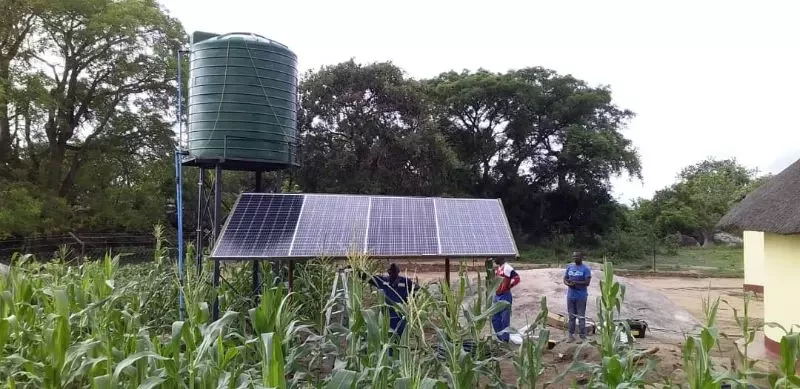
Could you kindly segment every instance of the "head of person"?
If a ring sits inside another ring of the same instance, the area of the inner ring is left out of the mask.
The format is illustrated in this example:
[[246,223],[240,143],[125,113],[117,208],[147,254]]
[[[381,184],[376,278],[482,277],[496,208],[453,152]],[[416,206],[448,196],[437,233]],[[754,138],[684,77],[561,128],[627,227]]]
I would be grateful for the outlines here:
[[493,260],[494,264],[500,266],[498,265],[502,265],[505,263],[505,259],[501,257],[494,257]]
[[399,268],[396,264],[392,263],[387,270],[390,281],[394,281],[398,278],[400,273]]
[[580,266],[583,262],[585,256],[583,252],[579,251],[576,251],[572,253],[572,260],[573,258],[575,264]]

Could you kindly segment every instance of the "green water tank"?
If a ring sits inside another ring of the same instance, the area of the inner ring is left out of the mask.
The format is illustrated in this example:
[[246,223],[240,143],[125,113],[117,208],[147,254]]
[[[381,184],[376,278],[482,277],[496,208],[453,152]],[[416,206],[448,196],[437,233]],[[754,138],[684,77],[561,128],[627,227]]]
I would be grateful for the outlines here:
[[199,32],[195,32],[192,37],[190,64],[190,77],[188,107],[188,152],[192,158],[200,160],[216,160],[234,161],[238,163],[269,164],[277,167],[299,165],[297,149],[297,96],[298,80],[296,55],[284,45],[258,35],[249,33],[231,33],[222,35]]

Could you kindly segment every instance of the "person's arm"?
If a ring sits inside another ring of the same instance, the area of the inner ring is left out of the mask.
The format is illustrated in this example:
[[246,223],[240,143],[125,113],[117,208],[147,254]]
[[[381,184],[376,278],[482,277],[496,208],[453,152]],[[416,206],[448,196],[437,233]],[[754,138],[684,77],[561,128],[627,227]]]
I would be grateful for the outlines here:
[[510,273],[510,277],[511,279],[510,283],[509,288],[510,289],[514,287],[518,284],[519,284],[521,280],[518,274],[515,270],[512,269]]
[[570,287],[574,285],[575,284],[571,281],[570,280],[568,274],[569,270],[569,266],[565,271],[563,282],[565,285]]
[[505,263],[503,271],[504,275],[504,276],[510,279],[509,288],[510,289],[517,285],[520,281],[520,278],[517,272],[510,265],[506,264]]
[[586,275],[585,279],[583,283],[584,285],[589,286],[591,282],[591,272],[590,268],[586,267]]

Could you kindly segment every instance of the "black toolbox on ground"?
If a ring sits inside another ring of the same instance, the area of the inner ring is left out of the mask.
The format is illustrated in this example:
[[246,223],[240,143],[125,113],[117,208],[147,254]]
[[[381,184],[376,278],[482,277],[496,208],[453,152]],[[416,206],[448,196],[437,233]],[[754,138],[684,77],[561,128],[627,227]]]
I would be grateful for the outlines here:
[[647,322],[643,320],[635,319],[627,319],[626,322],[630,330],[631,334],[634,338],[645,338],[645,336],[648,326]]

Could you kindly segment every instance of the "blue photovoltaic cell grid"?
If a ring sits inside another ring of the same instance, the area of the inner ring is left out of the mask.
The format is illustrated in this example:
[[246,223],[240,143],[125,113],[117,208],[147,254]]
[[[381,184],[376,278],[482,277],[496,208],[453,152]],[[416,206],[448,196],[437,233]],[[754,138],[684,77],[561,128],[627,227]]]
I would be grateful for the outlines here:
[[320,195],[306,195],[290,256],[313,257],[319,256],[328,257],[340,257],[357,252],[362,254],[364,249],[367,220],[370,198],[366,196]]
[[213,257],[224,258],[252,257],[261,258],[288,256],[290,247],[303,202],[303,195],[298,195],[242,194],[230,215],[223,232],[214,250]]
[[310,258],[322,256],[342,257],[355,252],[363,252],[376,257],[457,256],[516,256],[517,252],[502,206],[497,199],[444,199],[400,197],[378,197],[343,195],[286,195],[246,193],[241,195],[226,224],[212,256],[219,259],[254,258]]
[[482,199],[436,199],[436,207],[441,255],[496,255],[517,256],[513,238],[509,231],[503,208],[498,200]]
[[367,254],[377,256],[401,256],[434,255],[438,254],[438,243],[436,233],[436,225],[433,198],[373,197],[371,201],[367,242]]

